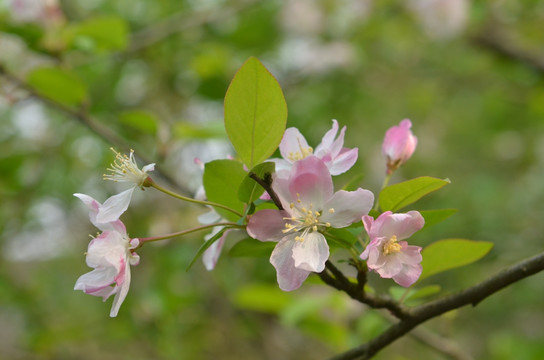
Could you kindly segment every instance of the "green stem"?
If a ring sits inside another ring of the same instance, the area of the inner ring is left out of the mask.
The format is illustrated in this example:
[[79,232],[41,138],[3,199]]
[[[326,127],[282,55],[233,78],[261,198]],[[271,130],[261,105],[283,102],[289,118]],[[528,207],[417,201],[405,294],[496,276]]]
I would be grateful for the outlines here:
[[239,217],[244,217],[241,213],[225,205],[220,204],[208,201],[199,200],[187,197],[181,195],[166,189],[160,186],[153,181],[151,181],[150,186],[166,194],[178,199],[189,202],[194,203],[211,206],[214,207],[221,208],[235,214]]
[[[388,186],[390,180],[392,175],[392,172],[391,174],[387,174],[384,179],[384,181],[381,188],[380,193],[384,188]],[[373,209],[373,210],[378,211],[379,207],[379,193],[378,196],[376,199],[375,205]]]
[[142,238],[138,238],[140,243],[135,250],[143,246],[144,243],[157,241],[174,238],[174,237],[181,236],[202,230],[212,228],[218,226],[227,226],[232,228],[236,227],[240,228],[244,228],[244,226],[229,222],[224,222],[220,223],[215,223],[201,226],[190,229],[185,230],[161,236]]

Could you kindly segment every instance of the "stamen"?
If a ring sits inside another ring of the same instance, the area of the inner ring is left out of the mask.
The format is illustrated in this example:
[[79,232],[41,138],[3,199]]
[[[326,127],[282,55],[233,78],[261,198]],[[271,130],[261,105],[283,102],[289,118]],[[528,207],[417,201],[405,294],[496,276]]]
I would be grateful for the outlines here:
[[328,210],[330,214],[333,214],[335,211],[335,209],[333,208],[331,208]]

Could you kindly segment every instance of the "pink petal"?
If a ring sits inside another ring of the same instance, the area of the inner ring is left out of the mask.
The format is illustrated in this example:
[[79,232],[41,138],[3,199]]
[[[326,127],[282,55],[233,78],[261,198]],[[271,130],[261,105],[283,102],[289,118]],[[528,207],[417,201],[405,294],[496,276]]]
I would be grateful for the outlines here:
[[290,235],[282,239],[276,246],[271,255],[270,262],[275,267],[277,274],[277,279],[280,289],[287,291],[291,291],[299,288],[311,272],[296,268],[294,264],[293,253],[293,247],[295,242],[294,237],[296,235]]
[[151,172],[149,171],[154,171],[155,167],[155,163],[150,164],[146,165],[142,168],[142,170],[145,174],[146,173]]
[[293,167],[289,181],[289,187],[292,201],[296,201],[298,195],[303,205],[308,206],[313,203],[314,209],[320,209],[325,201],[327,201],[333,194],[333,186],[332,179],[327,167],[321,160],[314,156],[309,156],[302,160],[296,162]]
[[391,278],[396,275],[402,270],[403,266],[401,262],[396,256],[396,254],[390,254],[385,256],[383,254],[382,257],[386,258],[384,263],[380,267],[375,269],[382,278]]
[[119,286],[117,292],[115,296],[112,304],[112,308],[110,312],[110,317],[116,317],[118,313],[120,307],[127,295],[129,290],[131,278],[130,265],[126,262],[126,267],[124,273],[124,279]]
[[[212,271],[216,265],[229,230],[226,230],[220,238],[216,241],[203,253],[202,258],[205,267],[208,271]],[[211,233],[205,237],[205,240],[208,240],[220,231],[221,227],[215,227]]]
[[417,145],[417,138],[412,133],[410,129],[412,125],[409,119],[403,119],[399,125],[391,127],[386,133],[382,147],[383,154],[389,158],[393,162],[400,161],[401,164],[408,160],[414,152]]
[[400,261],[404,264],[413,265],[418,264],[422,261],[422,257],[421,252],[422,248],[418,246],[409,246],[406,241],[402,241],[398,244],[402,246],[401,252],[396,255],[400,258]]
[[311,232],[306,235],[302,241],[295,240],[295,244],[293,246],[292,256],[294,260],[294,266],[298,269],[315,272],[319,272],[323,271],[325,267],[325,263],[329,256],[329,247],[323,235],[317,232]]
[[328,131],[326,133],[323,137],[321,142],[316,148],[314,154],[320,158],[324,156],[325,154],[329,154],[331,145],[332,145],[338,131],[338,123],[334,118],[332,121],[333,123],[331,129]]
[[330,223],[332,227],[337,228],[345,227],[357,222],[372,209],[374,198],[374,196],[372,192],[360,188],[355,191],[347,191],[341,190],[337,192],[323,205],[323,209],[320,221]]
[[390,238],[394,235],[397,236],[397,240],[407,239],[424,226],[424,219],[418,211],[411,211],[404,214],[390,214],[383,213],[376,221],[375,225],[380,227],[374,231],[379,232],[379,236],[382,236]]
[[99,210],[96,219],[97,223],[106,223],[115,221],[119,219],[120,215],[124,213],[127,209],[129,205],[133,192],[136,187],[131,187],[131,188],[109,198],[105,201]]
[[294,162],[293,158],[298,152],[301,159],[303,156],[303,151],[309,148],[307,141],[297,128],[292,127],[287,129],[286,129],[281,142],[279,146],[280,152],[283,158],[291,163]]
[[283,238],[284,234],[282,231],[285,229],[285,222],[284,217],[289,217],[288,212],[271,209],[265,209],[257,212],[250,217],[246,230],[250,236],[261,241],[278,241]]
[[401,271],[392,278],[398,284],[404,287],[408,287],[417,281],[422,271],[422,267],[419,263],[415,265],[404,265]]
[[350,169],[354,165],[357,160],[358,156],[358,148],[349,149],[347,148],[343,148],[339,155],[334,158],[331,163],[327,164],[330,172],[333,176],[341,174],[345,172]]

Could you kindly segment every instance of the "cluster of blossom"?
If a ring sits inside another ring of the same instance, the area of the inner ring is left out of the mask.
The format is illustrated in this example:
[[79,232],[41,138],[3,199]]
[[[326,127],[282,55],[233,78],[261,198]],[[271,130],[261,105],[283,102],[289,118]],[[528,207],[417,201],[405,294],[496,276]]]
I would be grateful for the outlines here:
[[[375,218],[369,215],[374,203],[374,196],[371,191],[359,188],[354,191],[334,190],[332,176],[346,172],[356,163],[359,149],[344,147],[345,126],[338,135],[339,125],[334,119],[332,128],[324,135],[320,144],[313,150],[297,128],[287,128],[279,147],[283,159],[269,159],[277,164],[270,191],[275,193],[277,209],[260,210],[247,217],[246,231],[252,237],[261,241],[272,241],[277,242],[269,260],[276,270],[279,287],[285,291],[297,290],[312,272],[323,272],[330,254],[326,238],[330,228],[344,228],[361,221],[368,236],[368,241],[359,258],[366,261],[368,269],[376,272],[383,278],[391,278],[400,285],[406,287],[411,286],[419,277],[422,272],[420,247],[408,245],[405,240],[423,227],[425,221],[418,211],[394,214],[387,210]],[[75,288],[89,294],[102,297],[104,301],[111,295],[115,296],[110,316],[116,316],[120,306],[127,294],[130,282],[130,265],[137,265],[140,259],[135,252],[145,241],[163,239],[169,237],[131,239],[119,217],[126,211],[135,189],[153,186],[160,190],[147,173],[154,170],[154,164],[148,165],[139,170],[131,150],[130,157],[117,153],[117,157],[105,179],[133,184],[129,189],[111,197],[101,204],[90,196],[82,194],[74,194],[89,208],[90,220],[102,233],[90,242],[86,256],[87,265],[95,269],[77,279]],[[406,119],[387,131],[382,148],[386,160],[387,178],[411,157],[417,145],[417,138],[411,133],[411,121]],[[203,255],[204,264],[208,270],[214,269],[226,236],[226,232]],[[198,218],[205,228],[219,225],[220,217],[214,210]],[[207,237],[207,240],[220,230],[217,226]],[[196,197],[206,198],[202,189]],[[206,204],[204,200],[190,200]]]

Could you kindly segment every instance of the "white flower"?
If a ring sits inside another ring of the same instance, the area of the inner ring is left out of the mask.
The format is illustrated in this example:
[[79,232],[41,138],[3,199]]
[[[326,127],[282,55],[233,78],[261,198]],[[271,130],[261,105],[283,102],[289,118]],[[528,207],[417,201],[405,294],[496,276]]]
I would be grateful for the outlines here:
[[96,219],[99,223],[107,223],[119,218],[121,214],[125,212],[129,205],[134,190],[138,187],[143,189],[145,181],[148,179],[148,172],[154,170],[155,163],[146,165],[140,170],[134,158],[133,150],[130,151],[130,156],[118,153],[113,148],[111,149],[116,155],[116,159],[107,170],[111,172],[110,174],[104,174],[104,179],[119,182],[127,182],[132,184],[132,187],[122,192],[107,199],[100,207]]

